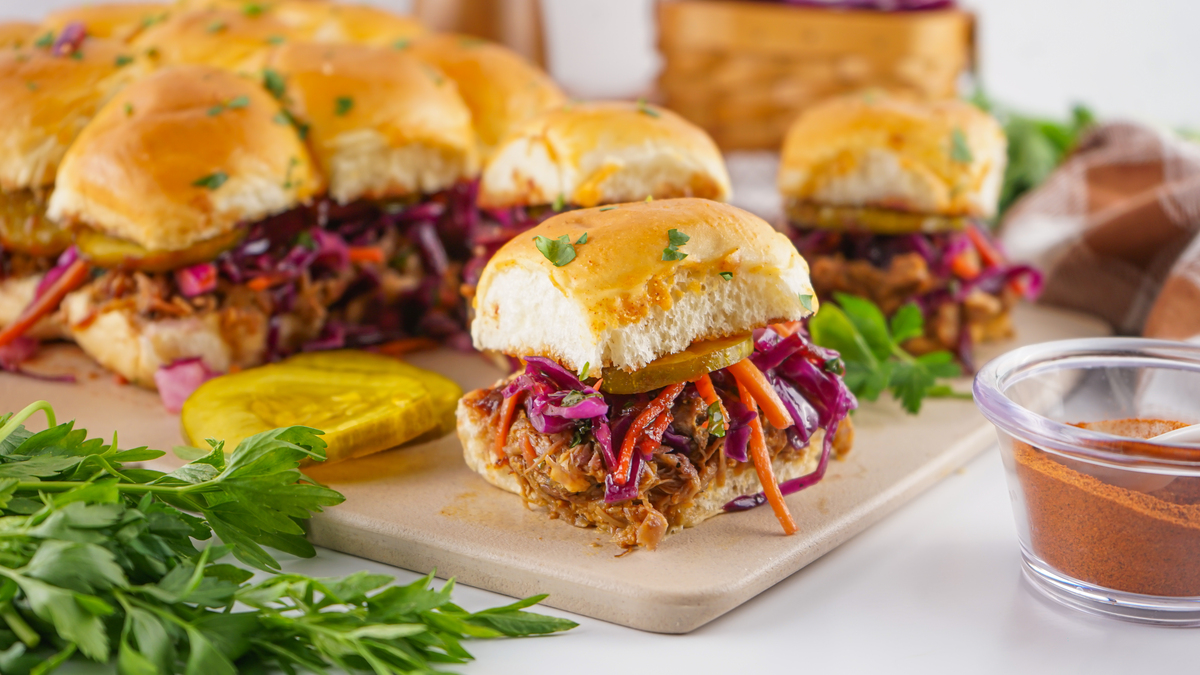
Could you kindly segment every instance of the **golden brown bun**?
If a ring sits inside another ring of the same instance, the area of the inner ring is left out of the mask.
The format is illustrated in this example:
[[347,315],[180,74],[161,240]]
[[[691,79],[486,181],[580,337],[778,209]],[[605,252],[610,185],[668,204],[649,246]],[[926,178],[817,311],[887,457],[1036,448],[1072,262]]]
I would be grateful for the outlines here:
[[83,22],[88,36],[128,41],[144,29],[154,24],[165,20],[172,9],[171,5],[164,3],[104,3],[106,4],[83,5],[62,8],[47,15],[42,25],[57,34],[68,24],[74,22]]
[[36,23],[17,21],[0,22],[0,49],[13,49],[30,46],[38,37],[47,31]]
[[[86,225],[114,237],[129,240],[151,251],[178,250],[304,203],[323,188],[321,180],[294,128],[283,120],[277,102],[253,82],[216,68],[201,66],[178,66],[164,69],[134,83],[106,104],[80,135],[63,160],[48,210],[51,219]],[[211,177],[222,173],[228,179],[215,186]],[[196,184],[209,176],[208,185]]]
[[453,82],[428,65],[392,47],[298,43],[282,45],[271,57],[270,67],[286,78],[285,102],[294,116],[309,126],[309,142],[330,185],[330,194],[342,204],[362,197],[377,198],[438,191],[474,174],[478,163],[469,113]]
[[778,185],[785,198],[796,201],[847,206],[875,207],[948,216],[989,217],[995,213],[1006,162],[1006,137],[998,122],[975,106],[962,101],[917,102],[872,92],[835,98],[807,109],[794,123],[785,139]]
[[112,41],[88,38],[82,44],[79,58],[53,56],[48,48],[33,47],[0,52],[0,154],[0,189],[7,191],[52,185],[60,162],[68,147],[102,104],[118,89],[125,79],[125,69],[117,65],[117,59],[128,51],[120,44]]
[[[565,212],[516,237],[499,250],[482,273],[475,298],[476,315],[471,327],[475,347],[516,356],[539,355],[550,357],[573,370],[613,366],[635,370],[660,357],[681,351],[696,341],[741,334],[777,321],[798,320],[810,314],[799,297],[806,294],[815,309],[807,264],[785,236],[758,217],[735,207],[707,200],[689,198],[633,203]],[[587,233],[587,242],[574,246],[577,258],[557,268],[535,247],[535,236],[576,241]],[[681,261],[662,261],[671,228],[691,237],[678,251],[688,256]]]
[[186,64],[195,64],[213,66],[245,74],[257,74],[262,67],[269,53],[278,43],[294,38],[286,25],[265,14],[249,15],[245,12],[222,8],[211,8],[173,13],[165,20],[145,29],[131,43],[137,50],[142,64],[147,68]]
[[480,187],[479,204],[489,208],[562,202],[582,206],[634,201],[647,198],[697,197],[724,201],[730,197],[730,183],[723,159],[713,140],[702,130],[669,110],[640,103],[607,102],[569,104],[531,120],[496,148],[484,170]]
[[[497,430],[494,418],[482,415],[478,409],[460,400],[457,409],[457,430],[467,466],[495,486],[518,495],[523,494],[520,481],[507,465],[497,465],[494,460],[495,437]],[[694,497],[692,502],[683,509],[680,528],[694,527],[708,518],[725,513],[723,506],[740,495],[754,494],[763,490],[755,471],[746,466],[742,471],[729,473],[724,484],[719,486],[714,482]],[[779,483],[811,473],[817,467],[825,433],[823,429],[817,429],[804,450],[788,459],[777,456],[773,462],[773,471]],[[508,443],[517,443],[516,437],[511,437]],[[471,392],[464,399],[479,393]],[[848,417],[842,424],[851,424]]]
[[516,53],[500,45],[469,36],[445,34],[429,36],[412,41],[409,49],[414,56],[436,67],[456,82],[459,91],[471,112],[475,131],[479,141],[482,155],[485,159],[499,142],[531,118],[565,103],[566,97],[548,75]]
[[286,26],[297,40],[314,42],[364,44],[379,46],[390,46],[401,40],[407,40],[426,33],[426,28],[418,21],[410,17],[394,14],[376,6],[312,0],[284,0],[265,2],[251,2],[247,0],[185,0],[179,4],[188,9],[221,8],[245,13],[249,5],[260,16],[265,16]]

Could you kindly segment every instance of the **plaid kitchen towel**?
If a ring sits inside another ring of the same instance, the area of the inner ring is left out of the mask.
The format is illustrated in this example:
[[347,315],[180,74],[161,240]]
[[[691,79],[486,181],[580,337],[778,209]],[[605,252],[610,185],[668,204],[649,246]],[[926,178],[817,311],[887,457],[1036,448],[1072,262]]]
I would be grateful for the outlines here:
[[1095,128],[1082,139],[1077,149],[1043,185],[1020,200],[1005,217],[1001,231],[1002,242],[1013,259],[1033,264],[1045,272],[1045,286],[1040,302],[1084,311],[1107,319],[1119,333],[1180,340],[1200,337],[1200,204],[1200,147],[1169,132],[1131,123],[1110,123]]

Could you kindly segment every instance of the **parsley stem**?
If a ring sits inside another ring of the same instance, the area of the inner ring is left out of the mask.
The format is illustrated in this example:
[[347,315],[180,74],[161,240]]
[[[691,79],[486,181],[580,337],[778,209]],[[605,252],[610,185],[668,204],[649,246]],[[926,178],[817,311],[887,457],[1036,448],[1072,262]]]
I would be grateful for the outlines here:
[[917,363],[917,359],[899,346],[896,342],[891,345],[891,355],[900,360],[906,363],[913,364]]
[[[25,481],[17,483],[14,491],[33,491],[60,492],[72,490],[86,484],[78,481]],[[148,493],[166,493],[181,494],[186,488],[194,486],[171,486],[136,484],[117,483],[115,486],[118,491],[135,494]]]
[[57,426],[55,415],[52,407],[47,401],[39,400],[29,405],[19,412],[14,415],[3,427],[0,427],[0,442],[2,442],[10,435],[27,419],[39,410],[45,411],[48,422],[48,429]]
[[0,610],[0,616],[20,641],[30,649],[36,648],[40,643],[40,636],[16,611],[11,604],[11,602],[6,602]]

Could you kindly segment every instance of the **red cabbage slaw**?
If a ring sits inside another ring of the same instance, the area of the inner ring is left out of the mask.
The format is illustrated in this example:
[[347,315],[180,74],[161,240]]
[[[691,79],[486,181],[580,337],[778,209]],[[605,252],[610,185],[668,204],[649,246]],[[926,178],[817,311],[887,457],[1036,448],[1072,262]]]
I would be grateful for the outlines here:
[[574,208],[570,206],[557,207],[546,205],[539,206],[517,206],[504,209],[492,209],[482,210],[468,232],[467,240],[470,245],[472,254],[463,271],[463,282],[470,287],[476,286],[485,266],[503,245],[518,235],[534,227],[550,217]]
[[[958,255],[974,247],[971,237],[965,231],[937,233],[916,233],[900,235],[878,235],[863,231],[839,231],[820,229],[804,229],[794,224],[790,229],[791,238],[798,251],[805,256],[823,256],[841,254],[848,260],[864,260],[881,269],[886,269],[896,256],[911,253],[921,255],[936,283],[935,289],[912,298],[920,307],[926,319],[936,315],[943,304],[963,302],[971,292],[977,289],[998,296],[1007,285],[1015,281],[1021,282],[1026,299],[1034,300],[1040,293],[1044,279],[1038,270],[1029,265],[1009,263],[1001,245],[986,228],[972,221],[966,225],[1003,257],[1002,261],[989,263],[983,259],[979,274],[972,279],[961,279],[953,273],[952,264]],[[973,347],[969,331],[961,329],[956,354],[969,368]]]
[[[586,384],[575,375],[550,359],[532,356],[524,358],[526,368],[500,391],[505,399],[522,394],[526,416],[536,431],[549,434],[573,430],[578,434],[590,434],[601,451],[606,467],[605,502],[610,504],[637,498],[639,480],[629,480],[622,486],[613,481],[619,461],[613,449],[620,447],[647,395],[623,396],[603,393]],[[750,358],[763,372],[797,423],[787,431],[790,444],[798,450],[805,447],[818,427],[826,430],[818,467],[813,473],[779,485],[785,495],[813,485],[823,477],[838,425],[858,403],[842,380],[838,353],[814,345],[802,331],[785,338],[769,328],[755,331],[755,351]],[[750,424],[758,415],[732,396],[723,401],[728,413],[724,455],[738,462],[748,462],[747,449],[751,431]],[[659,444],[670,448],[670,452],[686,452],[691,448],[689,439],[672,431],[669,424]],[[725,506],[725,511],[739,511],[765,503],[765,496],[761,493],[741,496]],[[734,389],[733,378],[723,369],[710,374],[716,384],[726,391]],[[630,476],[640,476],[643,462],[651,458],[634,451]]]

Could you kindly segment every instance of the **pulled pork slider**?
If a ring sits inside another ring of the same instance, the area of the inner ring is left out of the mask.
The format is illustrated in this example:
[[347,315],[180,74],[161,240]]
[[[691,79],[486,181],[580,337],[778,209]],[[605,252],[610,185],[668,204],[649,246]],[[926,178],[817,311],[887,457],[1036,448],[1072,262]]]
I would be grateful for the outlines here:
[[[45,31],[22,47],[9,49],[0,54],[0,95],[5,103],[0,108],[0,328],[12,329],[0,335],[0,347],[25,334],[44,337],[60,335],[56,322],[27,312],[35,297],[45,295],[70,261],[58,270],[55,262],[71,247],[71,236],[46,217],[46,204],[54,188],[56,172],[69,146],[100,107],[124,82],[121,44],[87,37],[79,24],[53,37]],[[52,269],[55,273],[49,279],[43,275]]]
[[413,56],[434,66],[457,84],[459,91],[470,110],[482,157],[486,159],[501,141],[535,116],[561,106],[567,99],[547,74],[513,51],[502,46],[479,38],[464,35],[440,34],[423,37],[410,41],[406,48]]
[[916,302],[926,314],[926,334],[905,346],[916,353],[949,349],[968,365],[973,343],[1012,335],[1009,312],[1021,295],[1036,291],[1037,273],[1027,267],[1009,265],[983,220],[994,217],[1006,162],[1006,139],[999,123],[977,107],[962,101],[917,102],[868,92],[834,99],[810,108],[793,124],[785,140],[777,185],[785,198],[794,244],[811,263],[814,286],[822,300],[840,292],[870,298],[889,316],[905,303]]
[[174,7],[170,4],[145,2],[146,3],[109,3],[82,5],[61,8],[48,14],[43,22],[43,27],[57,34],[73,23],[80,23],[85,25],[88,36],[106,38],[127,42],[148,27],[165,20]]
[[797,529],[782,496],[817,482],[823,476],[831,451],[848,452],[853,435],[846,415],[856,402],[842,381],[835,353],[813,346],[798,323],[816,308],[806,263],[785,238],[759,218],[730,206],[702,199],[684,198],[583,209],[555,216],[506,244],[488,264],[479,284],[471,333],[476,347],[523,359],[525,369],[490,388],[467,393],[458,406],[458,431],[468,465],[494,485],[521,495],[527,503],[580,527],[595,527],[612,534],[619,546],[654,548],[666,534],[696,524],[714,515],[770,502],[786,533]]
[[357,247],[376,247],[378,254],[372,262],[376,282],[341,305],[339,323],[356,326],[375,320],[376,334],[351,336],[350,346],[420,335],[442,338],[466,347],[465,312],[457,292],[465,252],[465,232],[474,208],[471,182],[478,170],[477,148],[470,113],[453,82],[436,69],[395,48],[301,43],[283,45],[271,56],[265,82],[280,99],[299,128],[305,132],[321,169],[329,178],[329,200],[322,205],[323,224]]
[[[301,343],[319,334],[323,311],[311,294],[329,293],[338,282],[321,278],[313,269],[289,276],[283,273],[300,265],[298,257],[289,268],[278,264],[305,223],[293,213],[321,191],[323,184],[293,126],[279,120],[282,112],[275,100],[255,83],[209,66],[182,66],[164,69],[131,85],[107,103],[75,141],[63,159],[49,206],[49,217],[74,230],[76,247],[85,262],[108,271],[63,302],[72,336],[90,356],[128,380],[152,388],[159,372],[175,363],[200,359],[207,370],[219,372],[260,363],[278,343]],[[291,293],[272,292],[277,285],[290,287]]]
[[642,102],[602,102],[594,103],[570,103],[528,121],[496,148],[481,175],[478,202],[483,211],[481,222],[470,237],[473,257],[464,274],[464,292],[469,298],[485,264],[505,242],[552,215],[577,208],[653,199],[692,197],[724,201],[731,196],[730,180],[719,149],[704,131],[670,111]]

